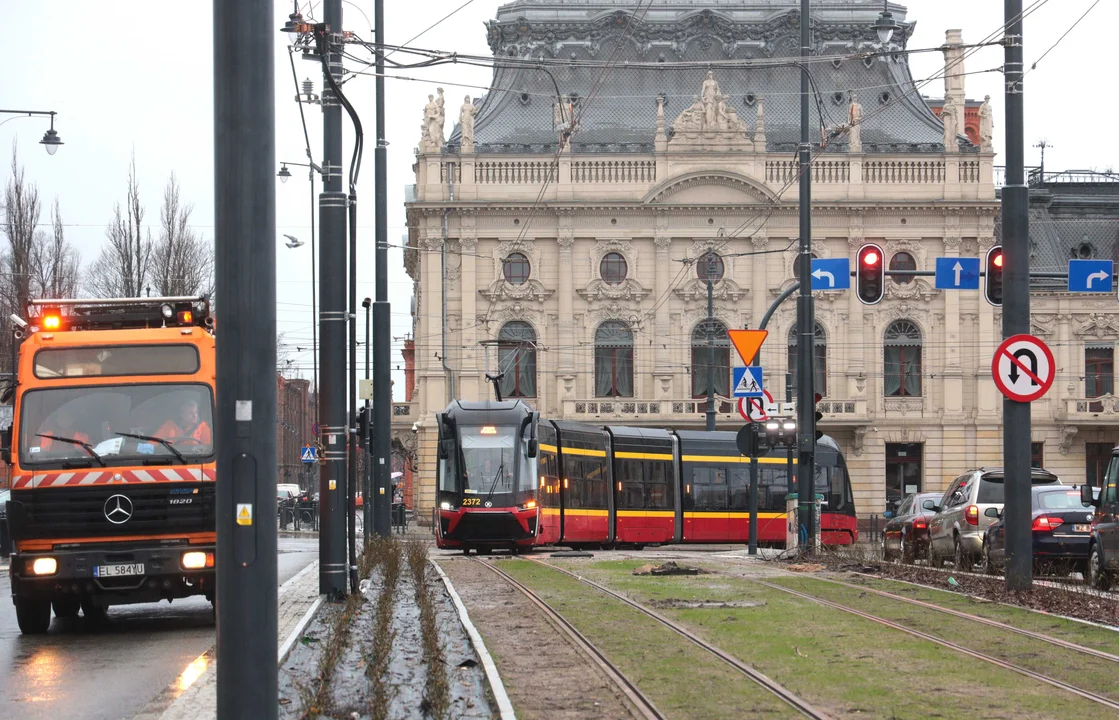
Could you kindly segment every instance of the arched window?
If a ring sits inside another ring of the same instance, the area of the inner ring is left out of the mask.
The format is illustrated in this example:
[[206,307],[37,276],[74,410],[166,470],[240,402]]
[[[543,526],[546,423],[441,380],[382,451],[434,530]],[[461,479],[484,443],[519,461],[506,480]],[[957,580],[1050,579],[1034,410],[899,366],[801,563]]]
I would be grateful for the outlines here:
[[[827,392],[827,338],[825,330],[820,324],[816,322],[814,334],[814,392],[826,396]],[[788,344],[788,370],[791,383],[795,393],[797,386],[797,349],[799,337],[796,324],[790,329]]]
[[615,252],[610,252],[603,257],[600,263],[600,275],[602,280],[608,284],[615,285],[620,284],[627,278],[628,268],[625,257],[619,253]]
[[[895,253],[892,257],[889,264],[889,271],[900,270],[913,271],[917,269],[916,261],[910,253],[904,251]],[[892,281],[897,284],[907,284],[913,282],[914,276],[891,276]]]
[[508,398],[532,398],[537,396],[536,383],[536,334],[531,325],[525,322],[515,321],[504,324],[498,334],[498,372],[503,374],[500,384],[502,396]]
[[[729,380],[730,376],[729,361],[730,342],[725,324],[717,320],[704,320],[697,324],[693,331],[691,340],[692,354],[692,365],[691,363],[693,397],[707,397],[709,378],[713,378],[714,394],[729,397]],[[710,321],[715,349],[714,354],[714,364],[709,372],[708,342],[707,334]]]
[[[723,278],[725,271],[725,267],[723,259],[716,253],[705,253],[698,258],[696,262],[696,267],[697,277],[706,283],[709,275],[713,283],[718,283]],[[709,255],[713,260],[713,266],[709,273]]]
[[[792,269],[792,273],[794,278],[798,280],[800,279],[800,261],[799,255],[794,258]],[[817,253],[811,253],[812,259],[818,259]]]
[[528,258],[523,253],[512,253],[503,261],[503,272],[505,281],[513,285],[521,285],[528,281],[531,268]]
[[595,332],[595,397],[633,397],[633,335],[628,325],[621,321],[608,321],[601,324]]
[[887,328],[884,339],[884,392],[887,397],[921,396],[921,365],[922,341],[920,329],[910,320],[899,320],[894,322]]

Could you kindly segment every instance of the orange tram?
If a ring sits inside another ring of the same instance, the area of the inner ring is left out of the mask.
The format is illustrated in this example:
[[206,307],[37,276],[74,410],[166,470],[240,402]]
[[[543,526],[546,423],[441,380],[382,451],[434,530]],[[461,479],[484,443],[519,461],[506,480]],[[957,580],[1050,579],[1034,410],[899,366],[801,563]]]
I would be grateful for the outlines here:
[[[749,531],[749,460],[738,452],[734,433],[619,427],[546,420],[521,401],[453,402],[438,417],[437,546],[484,554],[501,547],[517,552],[533,545],[561,545],[576,548],[638,547],[677,543],[747,543]],[[823,435],[816,444],[816,491],[825,498],[821,511],[821,540],[825,545],[853,544],[857,539],[857,521],[844,457],[835,441]],[[783,547],[786,536],[786,495],[795,489],[785,454],[772,453],[759,459],[758,542],[770,546]]]

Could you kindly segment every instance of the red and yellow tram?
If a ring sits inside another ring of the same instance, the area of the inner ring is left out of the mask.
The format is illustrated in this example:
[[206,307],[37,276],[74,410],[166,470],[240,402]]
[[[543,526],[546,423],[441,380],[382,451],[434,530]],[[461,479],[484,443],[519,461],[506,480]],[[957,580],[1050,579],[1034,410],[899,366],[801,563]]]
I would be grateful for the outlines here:
[[[498,548],[520,549],[533,545],[564,545],[577,548],[680,543],[746,543],[749,535],[749,461],[737,451],[734,433],[648,429],[543,420],[520,401],[471,403],[456,401],[439,418],[439,522],[436,530],[438,546],[483,552]],[[824,435],[816,446],[816,489],[824,498],[821,516],[821,541],[826,544],[852,544],[857,538],[857,524],[846,465],[836,442]],[[783,546],[786,530],[785,497],[793,488],[794,467],[785,456],[773,453],[759,459],[758,542],[769,545]]]

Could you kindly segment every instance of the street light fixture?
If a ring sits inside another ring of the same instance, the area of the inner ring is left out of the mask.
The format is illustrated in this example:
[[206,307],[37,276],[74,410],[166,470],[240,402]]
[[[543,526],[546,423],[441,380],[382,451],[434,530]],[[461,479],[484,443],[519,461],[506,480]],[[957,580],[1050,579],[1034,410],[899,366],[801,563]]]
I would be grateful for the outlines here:
[[883,10],[873,27],[877,32],[881,44],[885,45],[890,42],[893,32],[902,28],[896,23],[892,14],[888,9],[888,0],[884,0],[883,6]]
[[50,117],[50,129],[46,131],[40,143],[44,146],[49,155],[54,155],[57,151],[58,147],[64,144],[60,139],[58,134],[53,125],[54,117],[57,113],[54,111],[40,111],[8,110],[0,109],[0,114],[9,114],[18,116],[33,117],[35,116]]
[[282,183],[286,183],[291,176],[286,164],[282,164],[280,171],[278,172],[278,176],[281,180]]
[[298,4],[298,0],[293,1],[294,11],[289,15],[289,19],[281,29],[289,38],[289,45],[296,45],[303,31],[303,27],[305,24],[304,19],[299,11]]

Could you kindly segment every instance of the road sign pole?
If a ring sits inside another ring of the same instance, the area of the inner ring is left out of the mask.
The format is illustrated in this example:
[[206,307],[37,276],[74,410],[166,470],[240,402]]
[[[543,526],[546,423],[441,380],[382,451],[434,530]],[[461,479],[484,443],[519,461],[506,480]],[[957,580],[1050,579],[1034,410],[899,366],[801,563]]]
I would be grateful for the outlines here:
[[277,535],[275,531],[277,451],[277,390],[275,378],[276,281],[275,184],[274,14],[271,3],[219,2],[213,2],[214,126],[214,212],[216,285],[222,308],[222,333],[216,348],[216,399],[217,474],[216,513],[217,718],[277,718],[278,667],[276,661],[277,606]]
[[757,456],[755,453],[750,459],[749,516],[749,526],[748,555],[757,555],[758,489],[758,467]]
[[[1004,338],[1030,333],[1028,191],[1024,171],[1024,117],[1022,0],[1005,0],[1005,30],[1006,180],[1002,193],[1004,272],[1002,329]],[[1006,528],[1006,585],[1008,590],[1025,590],[1032,587],[1031,472],[1031,425],[1030,404],[1005,398],[1003,402],[1003,441],[1005,497],[1004,520]]]

